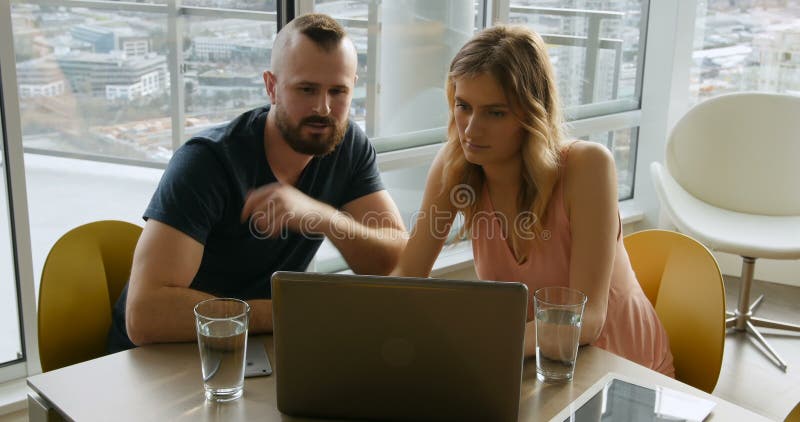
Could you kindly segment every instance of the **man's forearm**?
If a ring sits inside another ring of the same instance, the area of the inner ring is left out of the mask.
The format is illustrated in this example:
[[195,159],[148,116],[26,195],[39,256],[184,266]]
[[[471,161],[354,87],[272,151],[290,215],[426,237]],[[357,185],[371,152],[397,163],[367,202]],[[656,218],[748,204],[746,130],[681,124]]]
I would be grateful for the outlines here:
[[[126,309],[126,326],[129,337],[134,344],[141,345],[153,343],[184,342],[196,340],[196,329],[194,311],[195,304],[215,296],[196,290],[183,287],[162,287],[139,295],[143,297],[129,297]],[[254,333],[272,332],[272,308],[270,300],[253,300],[248,302],[251,306],[249,329]]]
[[396,265],[407,241],[407,234],[404,230],[393,227],[376,228],[367,226],[342,213],[338,213],[329,220],[324,230],[324,234],[337,248],[354,272],[361,274],[371,274],[384,275],[392,271]]
[[249,300],[250,307],[250,315],[249,332],[252,334],[271,333],[273,329],[272,310],[272,300],[259,299],[257,300]]
[[134,344],[139,345],[154,343],[190,341],[196,338],[196,332],[193,309],[196,304],[203,300],[214,297],[209,294],[185,287],[161,287],[150,290],[144,291],[130,290],[126,307],[126,326],[129,337]]

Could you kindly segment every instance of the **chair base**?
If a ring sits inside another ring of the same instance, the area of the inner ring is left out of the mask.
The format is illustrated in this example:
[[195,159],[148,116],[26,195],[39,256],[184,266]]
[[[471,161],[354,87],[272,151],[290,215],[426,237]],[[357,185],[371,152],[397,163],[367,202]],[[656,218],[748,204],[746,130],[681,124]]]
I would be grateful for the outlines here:
[[793,324],[756,317],[752,315],[763,301],[764,295],[760,295],[752,304],[749,303],[750,289],[752,284],[755,260],[755,258],[743,257],[743,264],[738,308],[733,312],[726,312],[726,328],[733,328],[737,331],[743,331],[747,334],[753,336],[758,343],[764,348],[766,354],[776,362],[778,367],[785,373],[788,368],[786,363],[768,343],[756,327],[770,328],[800,332],[800,325]]

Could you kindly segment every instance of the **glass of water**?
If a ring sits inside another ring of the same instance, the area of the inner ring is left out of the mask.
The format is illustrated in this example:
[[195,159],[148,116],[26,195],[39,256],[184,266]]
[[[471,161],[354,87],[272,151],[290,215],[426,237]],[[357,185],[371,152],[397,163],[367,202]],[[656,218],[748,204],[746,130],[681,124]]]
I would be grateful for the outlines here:
[[247,339],[250,306],[245,302],[237,299],[227,298],[215,298],[199,302],[194,308],[203,379],[206,399],[212,401],[223,402],[237,399],[242,396],[243,390],[245,363],[245,354]]
[[546,287],[536,291],[534,295],[534,304],[536,327],[536,352],[537,378],[543,382],[554,383],[571,381],[573,377],[580,335],[583,312],[587,298],[585,294],[577,290],[565,287]]

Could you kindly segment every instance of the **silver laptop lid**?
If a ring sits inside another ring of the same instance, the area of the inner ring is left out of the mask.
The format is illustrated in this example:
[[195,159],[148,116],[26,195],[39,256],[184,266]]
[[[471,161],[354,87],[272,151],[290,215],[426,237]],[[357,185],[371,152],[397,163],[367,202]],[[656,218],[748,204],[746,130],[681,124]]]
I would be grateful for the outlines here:
[[526,285],[515,283],[279,272],[272,276],[272,290],[277,400],[279,410],[290,415],[343,418],[405,420],[454,420],[511,421],[517,419],[519,403],[528,294]]

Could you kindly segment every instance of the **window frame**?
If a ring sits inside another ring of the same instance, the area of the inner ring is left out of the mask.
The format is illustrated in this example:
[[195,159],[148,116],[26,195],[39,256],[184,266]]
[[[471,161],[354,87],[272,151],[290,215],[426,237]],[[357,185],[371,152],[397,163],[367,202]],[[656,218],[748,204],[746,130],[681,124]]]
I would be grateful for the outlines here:
[[[2,199],[9,202],[9,220],[15,276],[22,351],[22,357],[0,367],[0,382],[9,380],[40,372],[36,326],[36,303],[33,276],[33,271],[24,165],[16,70],[16,63],[13,48],[13,42],[0,43],[0,80],[2,92],[2,101],[4,156],[7,197]],[[13,40],[9,0],[0,0],[0,39]]]

